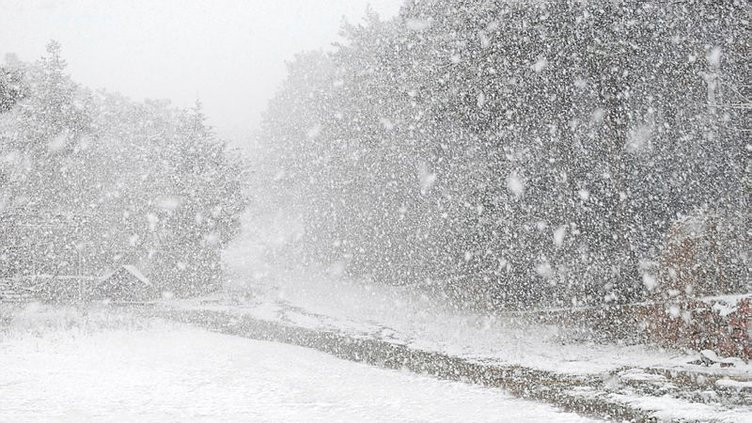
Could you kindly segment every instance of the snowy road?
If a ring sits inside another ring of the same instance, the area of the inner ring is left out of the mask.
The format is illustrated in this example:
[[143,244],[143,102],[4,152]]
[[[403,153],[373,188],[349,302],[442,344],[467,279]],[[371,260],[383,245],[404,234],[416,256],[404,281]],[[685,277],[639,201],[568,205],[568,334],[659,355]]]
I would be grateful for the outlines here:
[[539,403],[512,398],[502,391],[377,368],[338,359],[310,349],[211,333],[200,329],[159,322],[145,327],[100,329],[83,328],[47,330],[32,336],[28,330],[0,334],[0,422],[62,421],[137,421],[141,422],[266,421],[344,422],[360,421],[441,422],[580,422],[589,420]]

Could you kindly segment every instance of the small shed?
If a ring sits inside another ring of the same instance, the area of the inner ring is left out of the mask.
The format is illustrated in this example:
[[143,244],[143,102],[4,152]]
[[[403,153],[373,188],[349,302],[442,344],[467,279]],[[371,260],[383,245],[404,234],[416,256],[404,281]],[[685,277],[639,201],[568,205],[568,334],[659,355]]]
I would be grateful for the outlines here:
[[129,265],[124,265],[113,272],[102,278],[94,291],[94,299],[108,299],[115,302],[143,302],[152,300],[157,297],[157,290],[151,283],[135,266]]

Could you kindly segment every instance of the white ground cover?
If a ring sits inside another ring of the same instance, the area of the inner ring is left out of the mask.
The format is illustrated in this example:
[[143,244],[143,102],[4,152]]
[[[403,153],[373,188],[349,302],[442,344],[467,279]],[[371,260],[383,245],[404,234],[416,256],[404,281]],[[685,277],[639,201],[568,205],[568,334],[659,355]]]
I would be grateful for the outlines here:
[[225,296],[176,302],[171,302],[169,306],[196,309],[212,309],[248,314],[263,320],[281,321],[301,327],[341,330],[354,335],[373,336],[422,349],[502,364],[520,365],[537,369],[572,374],[596,374],[615,371],[625,367],[646,367],[673,370],[687,370],[727,375],[736,378],[752,378],[752,366],[739,361],[735,367],[721,369],[718,365],[707,368],[687,364],[700,358],[699,353],[675,351],[647,345],[632,345],[602,342],[596,334],[580,333],[578,339],[574,339],[572,330],[531,323],[521,318],[479,313],[458,309],[400,287],[373,287],[345,281],[314,280],[307,281],[280,281],[279,286],[272,290],[262,287],[252,290],[255,294],[248,301],[235,304]]
[[582,422],[590,420],[540,403],[512,398],[502,391],[456,382],[442,381],[405,372],[386,370],[341,360],[310,349],[211,333],[200,329],[158,321],[146,324],[118,313],[90,313],[85,316],[74,310],[31,309],[22,313],[0,332],[0,422],[64,421],[211,422],[290,422],[461,422]]
[[[717,364],[707,367],[689,363],[701,357],[698,352],[669,350],[647,345],[627,345],[599,340],[597,334],[574,333],[570,330],[530,323],[513,317],[472,312],[452,305],[450,301],[436,300],[404,287],[381,287],[353,282],[323,274],[289,272],[282,274],[253,272],[255,262],[230,255],[225,262],[235,277],[238,292],[252,292],[250,296],[243,298],[226,294],[204,299],[169,303],[170,307],[221,310],[304,327],[339,330],[354,336],[374,337],[424,350],[435,351],[479,361],[504,365],[517,365],[560,373],[595,375],[615,381],[616,392],[592,392],[599,398],[608,398],[634,406],[663,419],[709,419],[732,422],[752,422],[752,404],[726,402],[717,399],[714,391],[701,387],[687,387],[686,392],[698,399],[707,397],[707,401],[682,399],[660,394],[660,389],[670,390],[675,388],[672,382],[645,369],[694,374],[700,381],[704,376],[724,377],[715,384],[720,387],[747,390],[752,379],[752,364],[736,359],[734,367],[722,368]],[[656,392],[646,396],[629,388],[629,380],[648,380],[655,386]]]

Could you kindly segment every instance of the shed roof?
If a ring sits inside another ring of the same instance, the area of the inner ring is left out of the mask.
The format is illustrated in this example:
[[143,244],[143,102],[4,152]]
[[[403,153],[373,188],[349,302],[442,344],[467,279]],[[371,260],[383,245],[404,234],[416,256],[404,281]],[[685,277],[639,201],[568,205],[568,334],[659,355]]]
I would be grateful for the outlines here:
[[104,281],[110,278],[114,275],[123,271],[124,270],[129,273],[145,285],[150,286],[152,285],[150,281],[133,265],[122,265],[121,267],[103,277],[101,280]]

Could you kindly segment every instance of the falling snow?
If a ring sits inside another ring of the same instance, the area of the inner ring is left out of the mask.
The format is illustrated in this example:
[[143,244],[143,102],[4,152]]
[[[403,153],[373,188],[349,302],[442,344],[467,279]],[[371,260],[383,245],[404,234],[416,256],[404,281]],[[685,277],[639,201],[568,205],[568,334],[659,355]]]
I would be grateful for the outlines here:
[[[0,65],[0,359],[0,421],[54,420],[487,421],[743,421],[752,415],[752,270],[750,122],[749,3],[739,0],[712,2],[611,1],[607,2],[405,0],[395,16],[381,17],[370,7],[359,22],[341,22],[340,35],[323,49],[299,52],[276,71],[281,83],[268,93],[246,92],[268,103],[261,122],[244,136],[244,149],[221,138],[210,123],[217,118],[197,100],[192,107],[85,86],[76,76],[93,65],[66,61],[66,45],[51,40],[37,60],[9,55]],[[220,33],[205,39],[228,57],[219,66],[246,70]],[[206,81],[191,81],[197,97],[214,86]],[[314,34],[318,28],[291,25],[288,31]],[[24,8],[0,6],[2,20]],[[238,8],[264,9],[259,2],[237,3]],[[228,4],[190,3],[215,10]],[[162,61],[176,60],[168,44]],[[181,34],[170,34],[171,43],[185,43]],[[246,37],[264,37],[255,27]],[[154,64],[155,76],[168,67]]]

